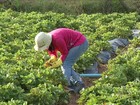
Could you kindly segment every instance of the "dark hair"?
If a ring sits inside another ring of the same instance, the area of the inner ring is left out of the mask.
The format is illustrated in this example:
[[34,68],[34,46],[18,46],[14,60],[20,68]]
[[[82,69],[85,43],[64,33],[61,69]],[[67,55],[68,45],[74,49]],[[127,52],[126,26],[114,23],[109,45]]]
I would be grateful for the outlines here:
[[52,43],[51,43],[48,50],[52,51],[56,50],[55,49]]

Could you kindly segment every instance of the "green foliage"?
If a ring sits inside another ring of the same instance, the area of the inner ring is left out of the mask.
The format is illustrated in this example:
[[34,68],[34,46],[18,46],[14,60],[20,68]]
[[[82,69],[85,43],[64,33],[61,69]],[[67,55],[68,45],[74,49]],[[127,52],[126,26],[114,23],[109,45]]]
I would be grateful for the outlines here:
[[[64,13],[60,14],[51,12],[43,13],[45,14],[34,12],[29,13],[23,12],[16,12],[9,9],[9,10],[0,9],[0,21],[1,19],[0,28],[0,60],[0,98],[1,104],[12,104],[10,105],[19,104],[25,104],[23,105],[32,104],[39,104],[44,105],[60,104],[60,105],[68,103],[68,93],[64,91],[64,87],[66,84],[65,78],[64,78],[60,68],[56,69],[46,69],[43,65],[45,61],[50,58],[46,52],[35,52],[34,48],[34,38],[37,33],[41,31],[49,32],[54,29],[61,27],[65,27],[74,29],[82,32],[86,36],[89,41],[89,47],[87,51],[78,61],[75,66],[76,70],[79,72],[85,72],[83,71],[97,60],[96,56],[103,50],[110,50],[109,44],[107,41],[111,39],[120,37],[121,38],[126,38],[128,39],[131,35],[131,28],[136,24],[138,16],[137,13],[122,14],[116,13],[106,15],[102,14],[93,14],[89,15],[85,14],[82,14],[78,16],[65,15]],[[113,72],[110,74],[115,73],[119,77],[125,74],[125,77],[120,80],[117,78],[114,79],[112,76],[110,76],[111,80],[107,79],[108,80],[101,80],[106,82],[111,85],[114,81],[119,83],[118,85],[114,84],[113,86],[120,86],[119,84],[123,84],[123,85],[127,84],[128,80],[134,80],[134,76],[127,72],[127,69],[132,68],[137,78],[140,74],[134,68],[134,66],[127,66],[120,68],[124,71],[119,73]],[[130,64],[138,65],[138,63],[134,63],[135,59],[127,59],[131,62],[126,62]],[[112,64],[115,69],[119,72],[119,66],[117,69],[116,64]],[[139,46],[139,40],[137,44],[132,46]],[[136,57],[137,61],[139,58],[137,55]],[[133,56],[137,54],[132,53]],[[129,76],[126,75],[131,75],[131,79]],[[124,59],[123,57],[119,58]],[[108,86],[105,87],[108,88]]]
[[134,82],[128,82],[125,86],[117,87],[113,86],[113,84],[105,83],[104,84],[98,83],[96,85],[89,88],[83,92],[81,97],[80,98],[78,102],[83,105],[94,105],[92,104],[99,105],[104,105],[104,104],[108,105],[112,104],[111,105],[115,104],[116,105],[138,105],[140,102],[139,97],[140,92],[139,90],[140,86],[139,82],[140,82],[139,80],[135,80]]
[[68,14],[77,15],[84,13],[88,14],[97,13],[111,13],[115,12],[122,13],[138,11],[136,12],[140,13],[139,6],[140,8],[140,1],[138,0],[132,0],[134,1],[128,0],[85,0],[87,1],[83,0],[23,0],[5,0],[5,1],[1,7],[4,8],[10,8],[17,11],[22,11],[29,12],[36,11],[44,13],[45,12],[51,11],[59,13],[64,13]]
[[10,101],[6,102],[0,102],[0,105],[28,105],[26,101],[20,100],[15,100],[11,99]]
[[0,101],[8,101],[12,99],[10,98],[15,99],[23,99],[24,97],[24,90],[20,87],[19,87],[12,83],[9,83],[5,85],[0,85]]
[[[128,105],[135,105],[140,104],[140,98],[139,100],[140,94],[140,89],[139,91],[140,85],[140,69],[139,65],[140,55],[140,50],[135,49],[139,46],[136,45],[140,43],[135,39],[132,39],[134,40],[130,42],[132,43],[127,51],[122,54],[120,54],[115,58],[109,61],[108,67],[108,71],[106,71],[100,79],[95,82],[95,86],[90,87],[83,91],[82,95],[79,100],[79,104],[93,105],[91,104],[101,105],[105,104],[108,105],[112,104],[121,105],[119,104]],[[134,42],[136,43],[133,43]]]
[[31,92],[27,94],[26,99],[30,105],[31,104],[38,105],[38,104],[45,105],[51,105],[49,104],[53,105],[56,105],[57,102],[57,105],[61,105],[69,103],[68,102],[68,96],[64,91],[62,88],[62,86],[60,85],[57,87],[53,85],[49,84],[44,83],[46,84],[41,84],[37,87],[31,89],[30,91]]

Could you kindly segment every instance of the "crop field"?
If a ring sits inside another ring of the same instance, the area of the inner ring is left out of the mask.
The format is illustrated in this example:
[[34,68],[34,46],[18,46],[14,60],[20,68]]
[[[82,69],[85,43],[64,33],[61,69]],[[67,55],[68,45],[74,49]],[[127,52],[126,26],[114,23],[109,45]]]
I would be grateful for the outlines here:
[[88,39],[89,43],[89,47],[87,51],[78,61],[74,66],[78,73],[82,73],[92,64],[97,60],[97,56],[101,51],[106,50],[111,50],[111,47],[108,41],[117,38],[124,38],[129,40],[130,44],[125,48],[118,49],[118,51],[115,58],[109,60],[107,67],[108,68],[106,72],[104,72],[102,77],[92,83],[93,85],[87,88],[81,92],[76,104],[83,105],[140,105],[140,49],[140,37],[132,38],[132,29],[136,28],[136,25],[139,21],[139,15],[136,13],[123,13],[101,14],[101,13],[86,15],[88,14],[83,14],[76,16],[50,12],[45,13],[35,12],[25,13],[27,12],[16,12],[9,9],[8,10],[0,9],[0,105],[68,105],[70,98],[69,99],[70,94],[65,90],[65,86],[67,85],[66,81],[61,71],[61,68],[53,69],[48,69],[43,66],[45,62],[49,57],[46,52],[36,52],[34,49],[34,38],[38,32],[42,31],[47,32],[60,27],[65,27],[74,29],[79,31],[83,33]]

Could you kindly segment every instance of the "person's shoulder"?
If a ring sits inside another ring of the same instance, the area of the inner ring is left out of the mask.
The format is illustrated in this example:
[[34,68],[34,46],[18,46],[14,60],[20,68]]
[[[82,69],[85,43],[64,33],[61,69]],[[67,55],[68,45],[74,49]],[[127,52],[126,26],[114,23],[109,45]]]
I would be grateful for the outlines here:
[[53,32],[66,31],[66,30],[73,31],[71,30],[75,31],[74,30],[69,28],[63,27],[59,28],[57,28],[51,31],[51,34]]

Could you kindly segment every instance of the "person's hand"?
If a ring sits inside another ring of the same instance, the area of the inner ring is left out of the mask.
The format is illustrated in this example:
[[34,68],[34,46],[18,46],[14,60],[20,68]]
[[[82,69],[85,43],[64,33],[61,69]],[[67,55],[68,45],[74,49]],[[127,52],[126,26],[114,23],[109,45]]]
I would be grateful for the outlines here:
[[53,63],[57,60],[56,56],[51,56],[51,58],[47,61],[45,62],[44,66],[47,68],[52,66],[52,62]]
[[51,67],[53,65],[47,61],[46,61],[44,65],[46,68]]
[[50,67],[52,68],[56,68],[60,66],[61,64],[62,66],[62,61],[59,57],[59,59],[53,63],[52,64]]
[[57,60],[56,56],[52,55],[54,56],[51,56],[51,57],[47,62],[50,64],[56,61]]

